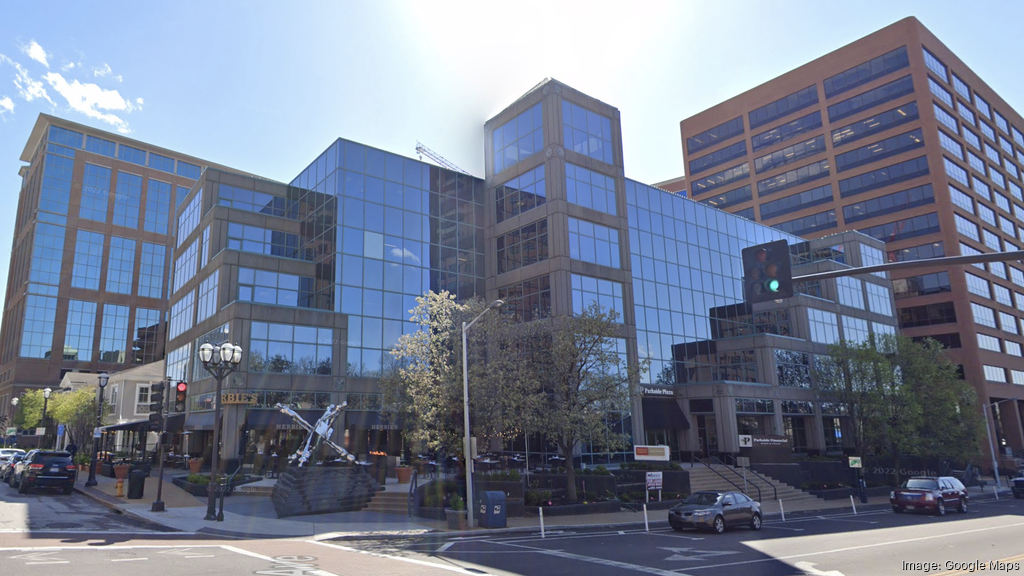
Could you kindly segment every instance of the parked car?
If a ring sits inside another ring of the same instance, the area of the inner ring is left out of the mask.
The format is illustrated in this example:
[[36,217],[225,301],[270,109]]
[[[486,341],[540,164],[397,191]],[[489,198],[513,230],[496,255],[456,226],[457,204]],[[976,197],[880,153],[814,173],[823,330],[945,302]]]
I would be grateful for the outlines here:
[[10,485],[18,488],[19,493],[25,494],[34,487],[57,487],[62,489],[65,494],[72,494],[76,477],[76,467],[69,452],[63,451],[41,450],[33,450],[26,455],[24,459],[17,463],[13,471]]
[[16,448],[0,448],[0,461],[4,460],[5,458],[10,456],[14,454],[25,454],[25,450],[20,449]]
[[759,503],[740,492],[701,491],[692,494],[680,504],[669,510],[668,519],[672,528],[678,531],[688,528],[712,530],[717,533],[723,533],[728,527],[747,526],[754,530],[760,530],[762,523],[762,516]]
[[0,482],[8,482],[10,475],[13,470],[16,463],[24,458],[25,452],[21,450],[17,450],[7,455],[0,455]]
[[905,481],[901,487],[890,492],[890,502],[894,512],[901,513],[907,510],[927,510],[941,516],[945,514],[948,507],[953,506],[961,513],[967,513],[969,506],[969,496],[967,490],[961,481],[954,477],[914,477]]
[[1024,498],[1024,476],[1019,476],[1012,479],[1010,483],[1012,491],[1014,498]]

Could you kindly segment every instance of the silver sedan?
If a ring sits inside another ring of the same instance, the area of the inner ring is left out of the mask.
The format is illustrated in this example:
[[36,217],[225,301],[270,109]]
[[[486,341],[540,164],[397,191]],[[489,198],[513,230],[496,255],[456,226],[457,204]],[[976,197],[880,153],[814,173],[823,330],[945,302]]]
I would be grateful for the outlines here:
[[723,533],[727,527],[747,526],[754,530],[760,530],[762,523],[762,516],[759,503],[740,492],[703,491],[692,494],[679,505],[669,510],[668,519],[673,529],[680,531],[687,528],[708,529],[718,533]]

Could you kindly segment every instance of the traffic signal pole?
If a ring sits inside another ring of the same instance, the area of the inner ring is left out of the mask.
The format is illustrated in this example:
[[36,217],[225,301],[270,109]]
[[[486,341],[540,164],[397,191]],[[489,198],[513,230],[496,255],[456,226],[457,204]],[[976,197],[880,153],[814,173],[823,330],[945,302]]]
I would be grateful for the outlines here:
[[158,434],[158,442],[159,446],[158,453],[159,462],[158,467],[158,476],[156,500],[152,503],[151,512],[161,512],[165,511],[165,506],[162,500],[162,491],[165,455],[163,437],[167,427],[167,416],[169,411],[171,382],[168,378],[164,386],[163,409],[161,412],[161,425]]
[[878,265],[844,269],[808,274],[791,278],[794,282],[819,280],[878,272],[886,272],[899,270],[981,263],[997,261],[1011,261],[1024,260],[1024,251],[1011,251],[1009,252],[995,252],[962,256],[955,256],[890,263]]

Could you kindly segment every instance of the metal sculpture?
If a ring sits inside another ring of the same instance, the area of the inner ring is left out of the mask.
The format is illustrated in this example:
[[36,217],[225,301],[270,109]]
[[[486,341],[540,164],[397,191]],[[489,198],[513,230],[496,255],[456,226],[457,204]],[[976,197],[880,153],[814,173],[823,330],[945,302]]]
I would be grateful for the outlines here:
[[[275,404],[275,408],[294,419],[298,425],[307,431],[308,435],[305,442],[295,453],[288,456],[289,462],[293,463],[298,462],[297,466],[302,467],[309,459],[311,454],[322,442],[335,451],[350,462],[355,462],[355,457],[329,439],[333,434],[332,422],[346,409],[347,402],[343,402],[339,405],[330,405],[314,425],[310,425],[306,420],[292,409],[279,403]],[[314,443],[314,436],[318,437]]]

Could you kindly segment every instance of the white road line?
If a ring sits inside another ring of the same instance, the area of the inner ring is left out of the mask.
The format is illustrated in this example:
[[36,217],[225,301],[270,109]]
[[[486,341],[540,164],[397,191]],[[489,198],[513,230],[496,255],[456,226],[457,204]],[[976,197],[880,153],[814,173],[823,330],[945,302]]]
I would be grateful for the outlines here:
[[806,530],[802,528],[793,528],[774,525],[770,525],[764,524],[761,529],[766,529],[785,530],[789,531],[802,532]]
[[[227,545],[226,544],[218,547],[231,552],[274,563],[276,565],[285,565],[289,562],[283,562],[274,558],[257,553]],[[306,569],[301,573],[316,576],[339,576],[335,574],[321,569]]]
[[908,543],[960,536],[967,534],[984,532],[1024,526],[1024,521],[1013,524],[981,528],[970,530],[960,531],[955,533],[941,534],[901,540],[882,542],[829,550],[818,551],[786,556],[776,556],[760,559],[694,567],[689,567],[688,570],[693,570],[743,565],[808,557],[873,548]]
[[570,553],[559,550],[551,550],[511,543],[503,542],[497,542],[502,545],[527,549],[539,554],[554,556],[571,560],[585,562],[607,566],[662,576],[691,576],[689,574],[677,571],[668,570],[628,563]]
[[70,562],[68,561],[51,561],[47,562],[26,562],[26,565],[35,565],[56,564],[66,564]]
[[447,550],[457,543],[455,542],[448,542],[436,550],[438,553],[447,551]]
[[148,560],[148,558],[129,558],[125,559],[112,559],[111,562],[122,562],[135,561],[139,561]]
[[393,560],[445,570],[462,574],[477,575],[482,575],[486,576],[490,574],[477,569],[467,569],[457,566],[447,565],[420,560],[360,550],[330,543],[307,540],[308,543],[329,547],[349,552],[375,557]]

